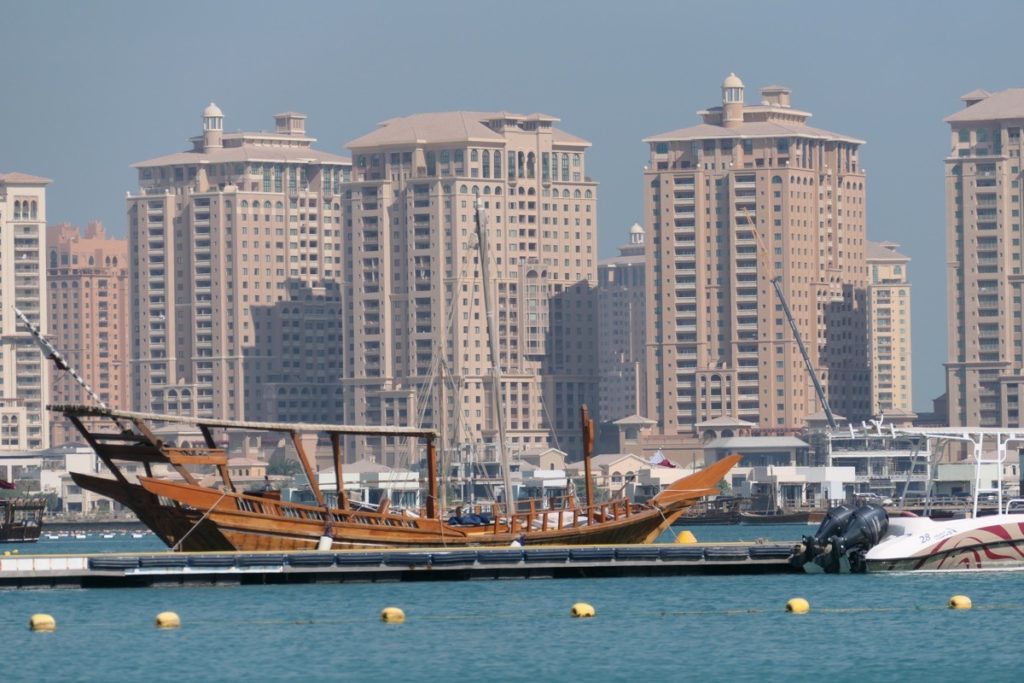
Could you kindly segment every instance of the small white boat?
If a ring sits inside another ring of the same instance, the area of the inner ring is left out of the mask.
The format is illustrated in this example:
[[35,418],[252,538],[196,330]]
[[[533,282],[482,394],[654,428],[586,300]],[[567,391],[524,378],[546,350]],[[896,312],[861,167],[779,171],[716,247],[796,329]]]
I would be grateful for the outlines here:
[[[1011,500],[1003,505],[1002,472],[1009,443],[1020,444],[1024,439],[1024,430],[963,427],[957,428],[893,430],[935,438],[964,441],[973,444],[975,468],[973,515],[962,519],[934,520],[927,517],[901,516],[890,518],[881,506],[869,504],[856,509],[845,505],[830,510],[815,534],[805,537],[802,550],[791,558],[791,562],[809,572],[945,571],[950,570],[1024,570],[1024,500]],[[983,494],[992,496],[997,502],[997,514],[979,516],[979,498]],[[986,488],[982,465],[996,465],[996,480]],[[995,446],[995,457],[985,457],[985,445]]]
[[75,533],[73,537],[77,540],[83,540],[87,538],[87,534],[81,533]]
[[60,540],[61,536],[54,534],[46,534],[45,536],[47,540]]
[[139,539],[143,538],[145,534],[141,532],[133,532],[131,535],[133,539]]
[[112,533],[105,533],[101,535],[103,539],[113,539],[116,535]]

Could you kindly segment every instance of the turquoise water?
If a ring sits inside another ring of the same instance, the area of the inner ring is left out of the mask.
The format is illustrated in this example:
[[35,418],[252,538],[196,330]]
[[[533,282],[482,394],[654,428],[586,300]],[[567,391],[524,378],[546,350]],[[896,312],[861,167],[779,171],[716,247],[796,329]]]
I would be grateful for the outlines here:
[[[196,680],[375,680],[416,681],[567,680],[839,681],[1018,680],[1016,666],[1021,660],[1020,625],[1024,619],[1024,574],[939,574],[842,576],[804,575],[492,581],[187,588],[0,591],[0,640],[4,645],[3,677],[7,680],[191,681]],[[702,541],[784,534],[780,540],[795,540],[806,528],[728,527],[694,529]],[[31,633],[26,626],[30,614],[51,613],[59,623],[55,634]],[[184,622],[180,630],[159,631],[152,625],[156,613],[175,610]],[[390,604],[406,610],[406,624],[380,624],[379,611]],[[582,621],[568,617],[571,604],[583,600],[596,607],[597,618]],[[794,595],[808,598],[812,609],[807,615],[786,614],[783,605]],[[970,595],[976,608],[953,612],[944,606],[952,594]],[[53,545],[88,541],[50,541]]]

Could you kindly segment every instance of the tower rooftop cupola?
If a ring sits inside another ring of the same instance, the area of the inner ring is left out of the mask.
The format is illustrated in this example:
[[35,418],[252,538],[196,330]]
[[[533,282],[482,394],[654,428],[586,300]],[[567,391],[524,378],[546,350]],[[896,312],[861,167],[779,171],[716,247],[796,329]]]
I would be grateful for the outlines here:
[[631,244],[644,244],[644,237],[645,233],[643,227],[636,223],[635,222],[629,230]]
[[205,149],[218,148],[222,147],[223,125],[224,114],[217,105],[212,102],[204,109],[202,116],[203,122],[203,145]]
[[723,126],[728,127],[733,127],[741,124],[743,120],[744,86],[742,80],[734,73],[730,73],[724,80],[722,84]]

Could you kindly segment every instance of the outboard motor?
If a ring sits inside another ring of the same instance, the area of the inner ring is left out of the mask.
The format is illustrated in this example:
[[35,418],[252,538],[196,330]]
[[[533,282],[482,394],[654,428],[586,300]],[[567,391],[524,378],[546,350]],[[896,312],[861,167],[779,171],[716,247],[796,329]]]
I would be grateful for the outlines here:
[[831,509],[815,533],[803,539],[803,552],[791,557],[791,563],[808,571],[823,571],[827,573],[840,573],[844,571],[859,572],[864,571],[864,554],[884,536],[888,528],[888,518],[884,508],[869,503],[856,509],[846,504]]
[[852,506],[843,504],[829,510],[825,517],[814,534],[803,537],[803,552],[791,559],[791,563],[799,567],[803,567],[808,563],[812,563],[821,554],[827,552],[832,537],[842,534],[855,510]]
[[877,544],[888,531],[888,517],[885,509],[878,505],[866,504],[857,510],[851,518],[842,537],[837,537],[833,543],[833,555],[838,551],[840,555],[845,554],[849,560],[851,573],[863,573],[866,568],[864,556],[870,548]]

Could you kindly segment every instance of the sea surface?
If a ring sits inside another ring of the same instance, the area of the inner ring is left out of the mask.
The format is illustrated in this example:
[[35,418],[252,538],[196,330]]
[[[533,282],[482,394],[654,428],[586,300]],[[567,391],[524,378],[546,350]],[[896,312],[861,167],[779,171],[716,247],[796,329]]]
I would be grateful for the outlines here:
[[[1024,620],[1024,573],[1009,572],[849,575],[688,576],[682,577],[171,588],[0,590],[0,638],[4,681],[332,681],[584,681],[875,681],[1019,680],[1024,654],[1021,631]],[[162,544],[153,537],[126,537],[47,540],[22,546],[0,546],[0,552],[114,552],[160,550]],[[700,541],[755,540],[797,541],[811,526],[691,527]],[[30,614],[52,614],[58,623],[55,633],[32,633],[27,626]],[[153,617],[165,609],[179,613],[181,629],[156,630]],[[382,624],[378,615],[385,606],[400,606],[408,616],[405,624]],[[592,619],[571,619],[570,606],[579,600],[592,604],[598,615]],[[797,595],[810,601],[810,614],[786,614],[785,603]],[[975,605],[970,611],[950,611],[945,604],[955,594],[968,595]]]

